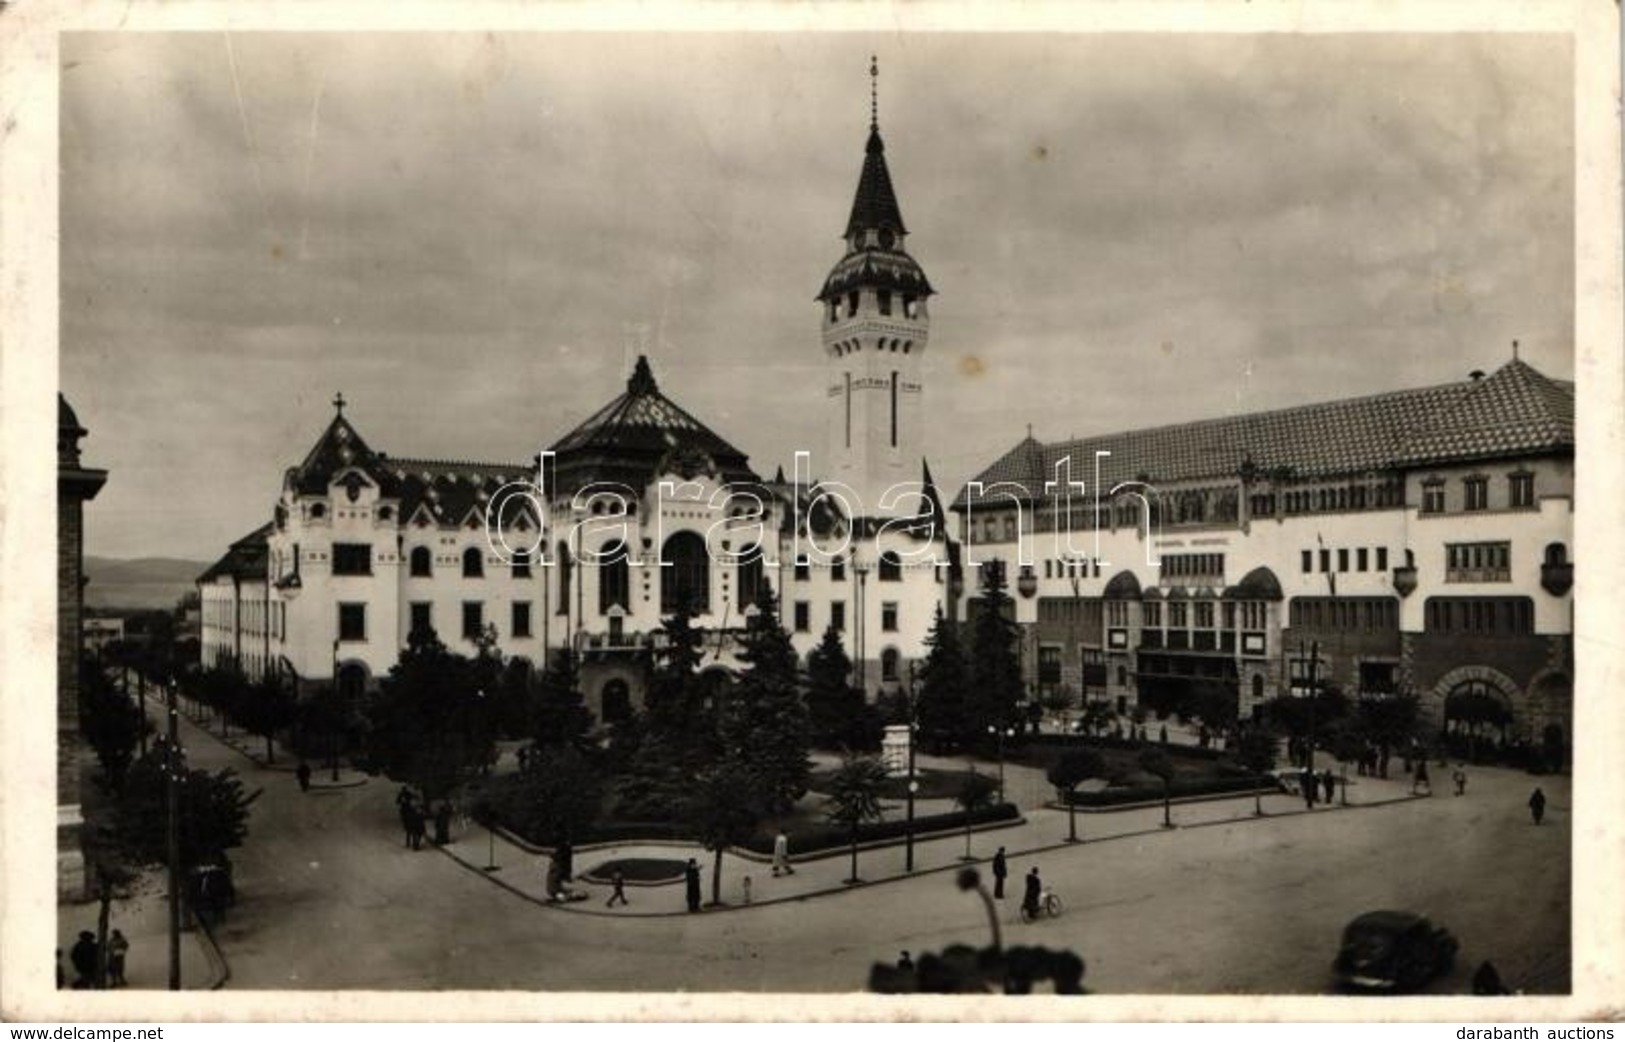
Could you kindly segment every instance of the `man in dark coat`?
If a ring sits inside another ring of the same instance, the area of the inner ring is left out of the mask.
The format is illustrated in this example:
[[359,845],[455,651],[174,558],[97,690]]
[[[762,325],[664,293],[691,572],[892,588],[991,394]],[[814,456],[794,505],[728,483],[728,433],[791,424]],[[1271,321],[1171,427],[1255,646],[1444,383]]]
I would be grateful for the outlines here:
[[1534,824],[1538,826],[1542,823],[1546,803],[1546,799],[1541,789],[1537,787],[1529,799],[1528,804]]
[[1330,769],[1323,772],[1321,780],[1324,790],[1324,801],[1329,805],[1333,803],[1336,792],[1336,777]]
[[1042,885],[1037,867],[1035,866],[1029,872],[1025,878],[1025,888],[1023,902],[1023,907],[1032,916],[1036,917],[1039,911],[1039,904],[1042,892]]
[[434,813],[434,844],[443,846],[450,843],[449,828],[452,815],[452,811],[449,801],[442,800]]
[[1005,846],[1000,846],[995,855],[992,862],[992,872],[994,879],[994,898],[1003,899],[1005,882],[1008,875],[1008,870],[1005,850]]
[[573,845],[567,840],[563,840],[557,846],[555,854],[558,860],[562,879],[567,882],[574,880],[573,866]]
[[301,760],[296,770],[296,778],[302,792],[308,792],[310,787],[312,772],[308,762]]
[[701,901],[701,878],[700,871],[695,860],[691,858],[688,862],[685,871],[686,894],[688,911],[692,913],[700,911]]
[[1318,788],[1317,777],[1307,768],[1300,773],[1300,788],[1306,804],[1306,809],[1312,810],[1317,800]]
[[419,850],[425,836],[426,826],[425,815],[415,802],[404,805],[403,814],[406,826],[408,846],[413,850]]
[[87,989],[95,987],[99,958],[99,948],[94,934],[89,931],[80,931],[77,941],[70,951],[70,958],[76,977],[72,986],[76,989]]

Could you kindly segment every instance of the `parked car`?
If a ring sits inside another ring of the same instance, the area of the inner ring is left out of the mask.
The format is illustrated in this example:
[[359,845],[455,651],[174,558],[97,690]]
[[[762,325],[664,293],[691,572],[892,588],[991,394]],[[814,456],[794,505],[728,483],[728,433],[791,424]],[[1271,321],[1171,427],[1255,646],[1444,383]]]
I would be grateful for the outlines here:
[[1452,968],[1459,942],[1446,929],[1436,926],[1423,916],[1402,911],[1372,911],[1355,918],[1344,928],[1340,949],[1334,964],[1334,974],[1339,985],[1347,988],[1401,993],[1415,991]]

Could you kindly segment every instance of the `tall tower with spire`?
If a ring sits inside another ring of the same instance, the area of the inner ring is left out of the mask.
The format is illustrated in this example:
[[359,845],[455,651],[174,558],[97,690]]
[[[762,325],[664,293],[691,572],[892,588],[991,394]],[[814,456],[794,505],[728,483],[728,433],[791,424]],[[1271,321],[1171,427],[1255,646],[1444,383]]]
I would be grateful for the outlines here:
[[881,511],[879,501],[886,488],[918,479],[922,436],[923,360],[929,332],[927,300],[933,291],[922,269],[905,248],[906,230],[888,170],[878,122],[878,64],[871,58],[871,120],[862,168],[844,237],[845,253],[829,274],[817,298],[822,307],[821,338],[828,369],[828,454],[819,476],[849,485],[863,498],[863,512],[870,516],[917,513],[918,501],[908,497],[895,510]]

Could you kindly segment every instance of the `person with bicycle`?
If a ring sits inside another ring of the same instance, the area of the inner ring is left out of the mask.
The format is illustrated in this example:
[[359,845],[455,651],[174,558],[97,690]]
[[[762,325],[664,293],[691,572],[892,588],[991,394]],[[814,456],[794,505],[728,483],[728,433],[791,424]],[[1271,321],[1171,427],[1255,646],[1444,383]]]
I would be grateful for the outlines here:
[[1035,865],[1025,877],[1025,889],[1022,907],[1029,918],[1036,919],[1040,913],[1040,902],[1043,888],[1038,869]]

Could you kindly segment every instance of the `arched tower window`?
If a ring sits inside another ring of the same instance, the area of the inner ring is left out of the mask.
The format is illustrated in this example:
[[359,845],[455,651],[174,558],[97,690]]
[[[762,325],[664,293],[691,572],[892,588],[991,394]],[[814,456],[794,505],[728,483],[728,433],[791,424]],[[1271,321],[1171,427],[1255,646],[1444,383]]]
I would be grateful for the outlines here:
[[413,549],[410,556],[410,575],[414,577],[430,577],[432,573],[432,554],[428,547],[419,546]]
[[707,614],[710,610],[709,554],[702,537],[695,533],[684,531],[672,535],[662,547],[661,562],[661,611],[668,614],[678,611],[686,602],[695,614]]
[[470,547],[464,551],[462,562],[463,578],[478,578],[483,577],[483,555],[478,547]]
[[754,546],[742,553],[738,560],[736,580],[737,590],[737,609],[741,612],[757,602],[763,582],[762,554],[759,546]]
[[613,607],[618,606],[624,610],[629,609],[629,570],[626,548],[623,542],[617,541],[600,551],[599,576],[599,614],[607,615]]
[[901,561],[898,555],[893,551],[888,550],[881,554],[879,560],[879,581],[901,581],[902,575]]
[[573,561],[568,546],[564,541],[560,541],[557,546],[558,571],[559,575],[559,601],[555,614],[568,615],[570,608],[570,603]]

